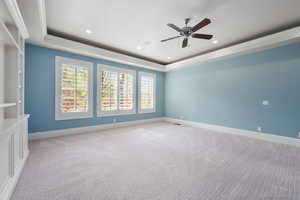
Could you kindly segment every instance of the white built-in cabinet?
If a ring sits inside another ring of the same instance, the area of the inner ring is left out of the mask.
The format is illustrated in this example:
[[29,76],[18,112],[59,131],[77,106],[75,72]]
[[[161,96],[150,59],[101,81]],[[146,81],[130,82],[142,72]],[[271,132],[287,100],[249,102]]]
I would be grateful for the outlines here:
[[28,139],[27,122],[28,116],[24,112],[24,46],[24,41],[28,36],[28,34],[21,15],[16,0],[0,0],[0,200],[8,200],[12,193],[20,175],[29,153],[28,146]]

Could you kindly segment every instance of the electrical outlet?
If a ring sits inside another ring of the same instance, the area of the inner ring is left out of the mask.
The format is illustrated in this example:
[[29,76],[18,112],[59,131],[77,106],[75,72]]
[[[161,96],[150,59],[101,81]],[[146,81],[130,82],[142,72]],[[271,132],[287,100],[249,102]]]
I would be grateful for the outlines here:
[[261,104],[265,106],[270,104],[268,100],[264,100],[261,102],[263,103]]
[[113,118],[113,123],[116,123],[117,121],[117,119],[115,118]]
[[258,132],[261,132],[262,131],[262,127],[258,126],[257,129]]
[[298,132],[298,138],[300,138],[300,132]]

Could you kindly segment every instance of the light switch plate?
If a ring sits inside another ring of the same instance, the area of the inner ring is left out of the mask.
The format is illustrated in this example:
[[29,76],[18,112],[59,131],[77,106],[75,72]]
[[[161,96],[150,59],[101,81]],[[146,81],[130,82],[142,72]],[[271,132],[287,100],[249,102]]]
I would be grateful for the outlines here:
[[269,105],[269,101],[267,100],[263,100],[262,103],[262,105]]

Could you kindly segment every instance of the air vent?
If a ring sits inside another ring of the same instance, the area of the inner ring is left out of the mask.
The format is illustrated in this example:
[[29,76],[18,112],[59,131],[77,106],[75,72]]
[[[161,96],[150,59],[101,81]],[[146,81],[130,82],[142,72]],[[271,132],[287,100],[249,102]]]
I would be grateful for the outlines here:
[[173,123],[174,125],[179,126],[184,126],[182,124],[178,123]]

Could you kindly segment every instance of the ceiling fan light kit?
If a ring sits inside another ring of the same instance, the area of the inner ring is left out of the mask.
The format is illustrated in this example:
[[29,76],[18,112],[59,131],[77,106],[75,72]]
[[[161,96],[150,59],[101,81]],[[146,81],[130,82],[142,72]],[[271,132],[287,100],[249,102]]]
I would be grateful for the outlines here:
[[185,21],[185,25],[183,28],[179,28],[179,27],[175,25],[170,23],[166,25],[168,26],[178,32],[179,32],[179,36],[177,36],[161,40],[161,42],[165,42],[170,40],[175,39],[182,37],[184,37],[182,44],[182,48],[184,48],[188,46],[188,39],[191,35],[192,38],[200,39],[204,39],[209,40],[213,38],[213,35],[206,34],[202,34],[194,33],[197,31],[211,23],[211,20],[207,18],[204,19],[193,27],[188,26],[189,21],[190,23],[190,18],[186,18]]

